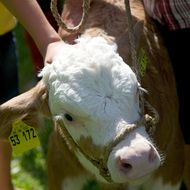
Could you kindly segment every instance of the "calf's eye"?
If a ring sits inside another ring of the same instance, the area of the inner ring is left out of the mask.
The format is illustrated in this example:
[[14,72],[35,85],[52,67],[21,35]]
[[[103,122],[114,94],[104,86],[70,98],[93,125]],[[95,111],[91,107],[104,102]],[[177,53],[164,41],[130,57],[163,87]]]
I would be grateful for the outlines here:
[[74,121],[73,120],[72,116],[66,113],[65,115],[64,113],[64,116],[66,120],[72,122],[70,121]]

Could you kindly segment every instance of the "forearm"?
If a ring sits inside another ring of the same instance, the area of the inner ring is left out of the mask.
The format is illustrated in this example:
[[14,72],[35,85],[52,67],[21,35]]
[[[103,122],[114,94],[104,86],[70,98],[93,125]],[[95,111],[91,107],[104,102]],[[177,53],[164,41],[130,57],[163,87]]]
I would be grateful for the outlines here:
[[37,46],[43,57],[45,57],[47,47],[50,43],[55,42],[61,40],[58,34],[57,33],[49,23],[46,18],[41,9],[36,1],[37,0],[1,0],[4,4],[11,12],[11,13],[15,15],[19,21],[30,34],[34,40]]
[[0,185],[1,189],[6,190],[13,190],[13,187],[11,183],[10,164],[11,162],[11,147],[9,143],[8,142],[4,142],[1,138],[0,140]]

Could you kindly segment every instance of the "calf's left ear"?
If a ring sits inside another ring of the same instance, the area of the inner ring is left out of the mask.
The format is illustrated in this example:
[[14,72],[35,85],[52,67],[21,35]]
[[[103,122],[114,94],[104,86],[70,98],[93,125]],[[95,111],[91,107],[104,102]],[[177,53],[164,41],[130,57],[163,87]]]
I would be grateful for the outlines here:
[[27,124],[36,128],[38,125],[37,126],[38,121],[38,117],[39,113],[41,113],[49,117],[51,116],[48,105],[48,100],[46,87],[41,80],[37,85],[30,90],[13,98],[6,102],[1,105],[0,106],[0,137],[8,137],[11,131],[13,122],[19,119],[21,119],[27,123]]

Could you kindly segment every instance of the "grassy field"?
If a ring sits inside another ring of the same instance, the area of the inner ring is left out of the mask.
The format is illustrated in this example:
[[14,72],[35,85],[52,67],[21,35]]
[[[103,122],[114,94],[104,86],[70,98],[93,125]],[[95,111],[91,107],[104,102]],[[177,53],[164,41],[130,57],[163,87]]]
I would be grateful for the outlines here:
[[[48,145],[48,138],[51,131],[51,122],[43,119],[42,122],[43,123],[42,127],[39,131],[39,135],[41,143],[41,146],[24,153],[22,156],[17,157],[13,157],[11,167],[12,177],[13,183],[17,190],[48,190],[47,183],[47,167],[46,160]],[[20,92],[24,92],[36,83],[35,73],[31,58],[30,51],[27,44],[25,40],[23,28],[18,24],[15,31],[16,35],[18,52],[19,58],[19,80]],[[96,182],[92,181],[85,186],[83,190],[100,190]]]

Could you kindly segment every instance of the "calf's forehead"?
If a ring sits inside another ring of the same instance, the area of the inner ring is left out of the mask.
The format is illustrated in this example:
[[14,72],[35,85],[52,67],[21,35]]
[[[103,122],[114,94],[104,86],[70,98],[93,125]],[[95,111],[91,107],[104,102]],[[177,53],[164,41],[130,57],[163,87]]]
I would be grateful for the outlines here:
[[121,108],[125,105],[126,110],[130,104],[134,103],[134,98],[136,98],[137,83],[133,74],[128,72],[128,70],[124,67],[114,67],[110,68],[103,65],[98,65],[98,69],[96,68],[88,68],[84,67],[77,68],[72,72],[63,73],[63,74],[50,84],[49,92],[52,96],[48,97],[50,98],[50,102],[57,101],[64,105],[72,106],[76,109],[77,105],[81,110],[88,112],[98,112],[102,110],[108,109],[107,105],[116,104]]
[[107,105],[113,105],[117,103],[117,107],[125,107],[125,110],[133,104],[137,87],[137,80],[135,75],[128,65],[125,64],[122,59],[117,53],[115,47],[108,45],[107,42],[100,40],[100,42],[91,40],[90,42],[84,45],[79,43],[78,46],[69,47],[64,51],[60,52],[52,64],[47,66],[42,72],[44,79],[48,85],[49,91],[49,102],[53,112],[60,110],[56,107],[64,106],[72,107],[76,110],[93,113],[98,112],[101,110],[111,109]]

